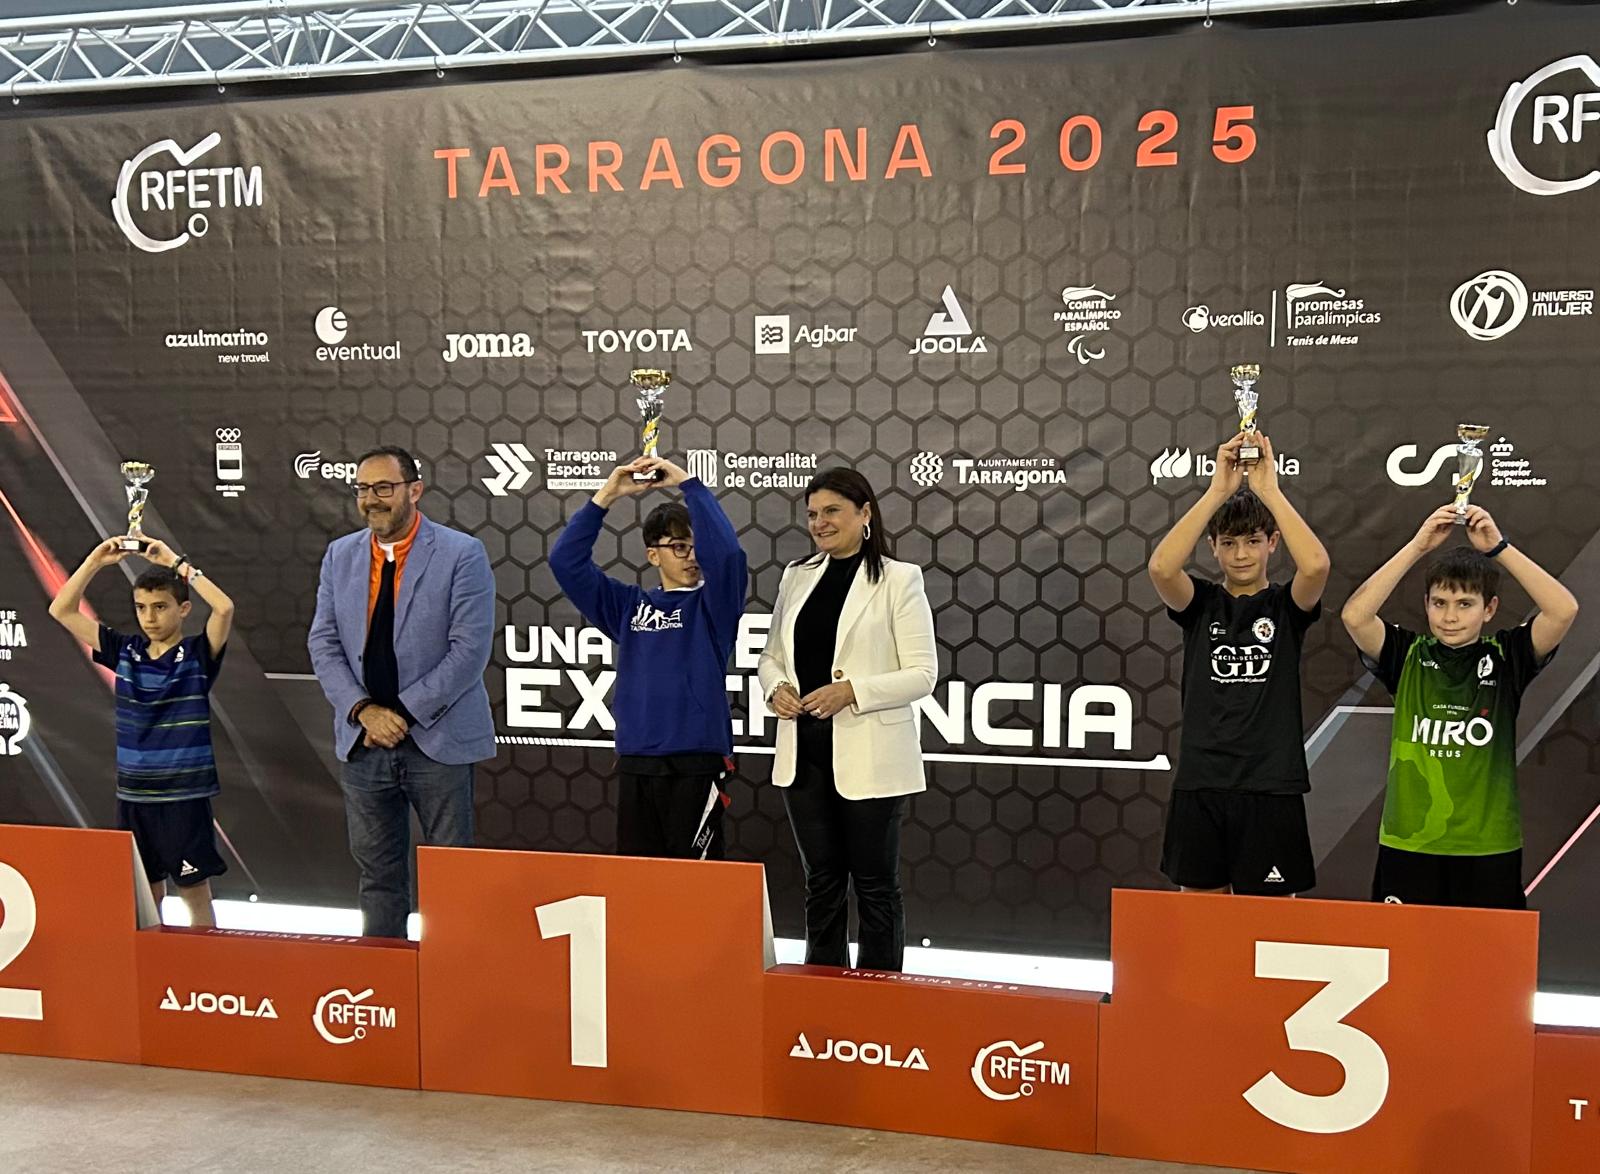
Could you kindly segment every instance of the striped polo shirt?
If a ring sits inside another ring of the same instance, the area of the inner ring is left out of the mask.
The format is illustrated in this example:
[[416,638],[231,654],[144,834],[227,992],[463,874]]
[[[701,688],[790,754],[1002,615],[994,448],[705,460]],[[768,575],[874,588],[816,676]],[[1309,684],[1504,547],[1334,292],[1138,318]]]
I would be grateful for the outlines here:
[[123,634],[101,624],[95,661],[116,672],[117,799],[137,803],[156,803],[208,798],[220,791],[211,738],[209,692],[222,662],[222,653],[212,657],[206,635],[185,638],[157,659],[150,656],[148,636]]

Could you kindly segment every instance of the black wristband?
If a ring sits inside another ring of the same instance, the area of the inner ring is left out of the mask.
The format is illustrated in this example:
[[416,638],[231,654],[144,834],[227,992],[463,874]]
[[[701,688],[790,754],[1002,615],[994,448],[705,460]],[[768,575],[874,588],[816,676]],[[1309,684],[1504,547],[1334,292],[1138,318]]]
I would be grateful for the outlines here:
[[1499,542],[1492,548],[1485,552],[1485,557],[1491,559],[1496,558],[1510,545],[1509,539],[1503,536]]
[[374,704],[372,698],[365,698],[355,704],[349,715],[349,720],[351,724],[359,724],[360,714],[368,707]]

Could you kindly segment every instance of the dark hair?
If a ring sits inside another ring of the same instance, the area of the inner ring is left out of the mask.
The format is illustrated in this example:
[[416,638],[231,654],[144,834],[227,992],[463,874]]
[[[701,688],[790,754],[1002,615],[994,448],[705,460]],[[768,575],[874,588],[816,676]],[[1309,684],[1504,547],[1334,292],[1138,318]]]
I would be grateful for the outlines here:
[[1213,515],[1207,526],[1207,536],[1214,541],[1222,537],[1248,536],[1260,531],[1270,538],[1279,531],[1271,512],[1248,487],[1242,487],[1224,502]]
[[1477,593],[1486,604],[1497,595],[1500,573],[1492,561],[1480,552],[1470,547],[1456,547],[1443,552],[1430,563],[1426,571],[1425,592],[1430,592],[1436,585],[1468,594]]
[[[831,491],[849,500],[859,509],[866,506],[871,506],[871,530],[862,544],[869,581],[876,584],[881,578],[884,557],[892,557],[892,545],[884,527],[882,513],[874,491],[865,477],[853,468],[837,466],[820,471],[808,483],[804,496],[807,502],[815,494],[821,491]],[[819,554],[809,562],[817,566],[827,555]]]
[[179,605],[190,601],[190,592],[187,584],[172,568],[152,566],[148,568],[139,575],[132,586],[134,591],[166,592],[172,595]]
[[372,449],[362,454],[357,460],[357,468],[368,460],[378,457],[392,457],[398,462],[402,475],[407,482],[421,479],[420,467],[408,450],[396,445],[384,445]]
[[656,506],[645,519],[643,525],[643,537],[646,547],[655,546],[665,539],[692,539],[692,529],[688,512],[685,506],[678,502],[668,502]]

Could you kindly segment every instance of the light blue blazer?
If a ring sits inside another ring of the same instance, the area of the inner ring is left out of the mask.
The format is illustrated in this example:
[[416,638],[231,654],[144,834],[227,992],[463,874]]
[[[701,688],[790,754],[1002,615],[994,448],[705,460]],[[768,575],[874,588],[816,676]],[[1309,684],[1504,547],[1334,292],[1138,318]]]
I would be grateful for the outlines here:
[[[483,677],[491,656],[495,623],[495,584],[485,548],[477,538],[422,518],[405,565],[396,604],[394,643],[402,703],[415,719],[410,736],[427,757],[444,764],[465,764],[492,758],[496,752],[494,723]],[[308,635],[308,649],[314,672],[333,709],[334,743],[339,760],[347,761],[363,730],[347,720],[351,709],[366,696],[362,659],[366,642],[370,572],[370,533],[365,529],[331,541],[321,563],[315,616]]]

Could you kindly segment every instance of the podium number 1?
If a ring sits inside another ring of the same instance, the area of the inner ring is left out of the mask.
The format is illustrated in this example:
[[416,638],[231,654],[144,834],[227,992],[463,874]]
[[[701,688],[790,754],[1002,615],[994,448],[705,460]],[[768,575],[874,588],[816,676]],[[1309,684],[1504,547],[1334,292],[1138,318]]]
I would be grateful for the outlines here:
[[538,906],[535,911],[542,939],[569,937],[570,1061],[573,1066],[607,1068],[607,1008],[606,899],[600,896],[582,895]]
[[[0,903],[4,908],[4,918],[0,925],[0,972],[4,970],[24,952],[35,933],[37,916],[34,894],[23,875],[10,865],[0,862]],[[0,987],[0,1019],[43,1020],[42,991],[35,989]]]
[[1389,978],[1388,949],[1303,943],[1257,941],[1254,973],[1260,978],[1317,981],[1327,984],[1283,1023],[1290,1049],[1321,1053],[1334,1059],[1344,1070],[1345,1081],[1339,1090],[1329,1095],[1309,1095],[1291,1087],[1271,1071],[1242,1095],[1264,1117],[1288,1128],[1310,1133],[1331,1134],[1347,1132],[1366,1124],[1385,1103],[1390,1081],[1388,1060],[1377,1040],[1342,1020],[1386,984]]

